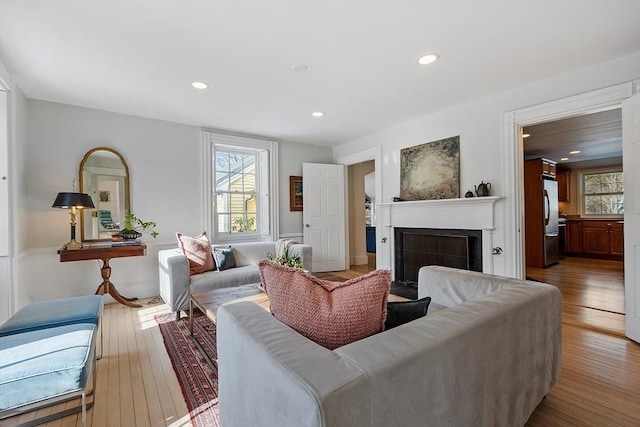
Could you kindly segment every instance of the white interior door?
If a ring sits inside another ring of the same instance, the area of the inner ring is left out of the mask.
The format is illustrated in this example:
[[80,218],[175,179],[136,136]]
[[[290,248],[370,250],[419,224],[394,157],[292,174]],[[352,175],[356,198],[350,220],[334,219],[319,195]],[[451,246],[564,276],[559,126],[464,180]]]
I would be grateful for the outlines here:
[[640,175],[639,171],[640,163],[640,93],[622,102],[623,148],[623,168],[625,185],[624,192],[624,208],[625,274],[625,285],[626,335],[636,342],[640,342]]
[[313,246],[313,272],[334,271],[345,270],[346,235],[345,230],[345,195],[344,165],[303,163],[303,231],[304,243]]

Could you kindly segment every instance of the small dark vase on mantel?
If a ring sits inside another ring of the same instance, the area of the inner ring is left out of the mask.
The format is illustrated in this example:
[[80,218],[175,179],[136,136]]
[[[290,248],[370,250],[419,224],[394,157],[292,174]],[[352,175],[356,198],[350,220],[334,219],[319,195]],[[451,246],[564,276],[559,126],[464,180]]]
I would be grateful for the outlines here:
[[469,190],[465,193],[465,198],[470,198],[474,197],[473,191]]

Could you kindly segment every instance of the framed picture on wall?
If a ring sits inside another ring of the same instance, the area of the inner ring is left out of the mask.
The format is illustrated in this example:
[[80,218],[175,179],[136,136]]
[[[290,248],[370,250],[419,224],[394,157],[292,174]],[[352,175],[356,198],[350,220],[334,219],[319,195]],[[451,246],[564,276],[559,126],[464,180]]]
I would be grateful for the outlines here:
[[303,211],[303,184],[301,176],[290,176],[290,211]]

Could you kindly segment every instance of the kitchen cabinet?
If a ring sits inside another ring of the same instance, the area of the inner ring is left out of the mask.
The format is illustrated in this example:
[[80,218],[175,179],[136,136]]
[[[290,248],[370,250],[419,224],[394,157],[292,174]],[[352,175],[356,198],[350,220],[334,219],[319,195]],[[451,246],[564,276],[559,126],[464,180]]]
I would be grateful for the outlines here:
[[607,259],[622,259],[624,252],[623,223],[613,220],[568,220],[566,232],[566,251],[573,255],[580,256],[595,257],[600,256]]
[[552,161],[547,159],[541,158],[539,160],[541,164],[542,171],[542,175],[552,178],[556,178],[557,171],[556,168],[556,163]]
[[612,255],[616,255],[623,256],[624,254],[624,231],[622,223],[616,223],[616,225],[611,228],[610,235],[610,251]]
[[610,233],[608,223],[597,221],[587,221],[583,223],[583,252],[593,254],[610,254]]
[[575,220],[571,220],[566,222],[565,234],[565,240],[566,244],[565,248],[565,252],[574,253],[580,253],[583,251],[582,238],[582,221]]
[[556,177],[558,184],[558,200],[562,202],[570,202],[570,192],[569,188],[570,178],[570,170],[556,170]]

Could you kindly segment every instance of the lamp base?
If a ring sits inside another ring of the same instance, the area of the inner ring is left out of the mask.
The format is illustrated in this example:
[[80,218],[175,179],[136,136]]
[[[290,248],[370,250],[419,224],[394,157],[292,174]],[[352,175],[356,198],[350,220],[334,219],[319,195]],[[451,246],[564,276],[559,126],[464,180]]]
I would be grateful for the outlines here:
[[75,250],[80,249],[83,247],[82,243],[75,240],[72,240],[64,245],[64,248],[68,250]]

